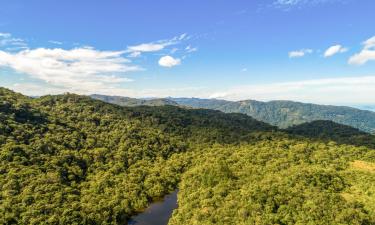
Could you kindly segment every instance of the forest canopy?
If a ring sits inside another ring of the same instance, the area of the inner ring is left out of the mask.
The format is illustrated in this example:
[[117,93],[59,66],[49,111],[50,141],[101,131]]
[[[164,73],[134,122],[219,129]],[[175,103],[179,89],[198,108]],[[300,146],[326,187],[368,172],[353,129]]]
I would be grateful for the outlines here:
[[[175,106],[155,106],[123,107],[106,103],[84,96],[69,94],[31,98],[0,87],[0,224],[125,224],[131,216],[143,210],[151,202],[179,188],[178,206],[169,224],[375,224],[375,189],[374,171],[375,165],[374,136],[355,130],[339,128],[328,123],[307,124],[285,131],[242,114],[227,114],[218,111],[201,109],[188,109]],[[323,138],[316,133],[329,127]]]

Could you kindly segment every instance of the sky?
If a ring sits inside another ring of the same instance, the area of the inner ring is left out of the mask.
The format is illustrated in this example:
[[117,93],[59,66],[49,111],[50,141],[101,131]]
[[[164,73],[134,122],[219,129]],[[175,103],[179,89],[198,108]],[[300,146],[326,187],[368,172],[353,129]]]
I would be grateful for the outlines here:
[[194,97],[233,100],[255,99],[264,101],[275,100],[290,100],[323,104],[366,106],[375,105],[375,29],[374,22],[375,0],[205,0],[160,0],[156,1],[136,0],[79,0],[1,0],[0,5],[0,86],[8,88],[27,95],[36,96],[69,92],[81,94],[99,94],[138,97]]

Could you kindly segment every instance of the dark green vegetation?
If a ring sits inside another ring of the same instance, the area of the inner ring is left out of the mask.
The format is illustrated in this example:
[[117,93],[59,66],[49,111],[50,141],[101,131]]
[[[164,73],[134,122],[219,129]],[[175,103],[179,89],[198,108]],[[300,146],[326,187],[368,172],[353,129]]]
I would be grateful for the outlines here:
[[[172,217],[170,224],[375,224],[375,192],[374,188],[375,152],[371,147],[374,142],[370,134],[365,144],[361,138],[353,139],[356,146],[343,144],[344,140],[364,134],[360,130],[348,130],[336,134],[329,131],[323,141],[316,134],[316,129],[306,125],[301,132],[295,127],[287,132],[305,136],[292,135],[243,114],[226,114],[218,111],[199,109],[186,109],[173,106],[141,107],[121,107],[82,96],[70,94],[55,96],[45,96],[34,100],[0,87],[0,224],[125,224],[129,217],[144,209],[150,202],[163,196],[179,187],[179,208]],[[326,129],[334,126],[322,126]]]
[[263,102],[251,100],[241,101],[235,102],[222,100],[212,99],[184,98],[178,98],[156,99],[149,102],[144,100],[132,99],[124,97],[98,96],[95,96],[95,98],[108,102],[125,106],[144,105],[153,105],[153,101],[159,102],[157,105],[163,104],[170,105],[177,105],[195,108],[213,109],[228,113],[242,113],[250,116],[256,119],[282,128],[286,128],[295,125],[318,120],[327,120],[346,125],[371,133],[375,133],[375,112],[357,109],[349,107],[322,105],[310,104],[288,101],[277,101]]
[[309,123],[305,123],[298,125],[293,126],[284,130],[291,135],[297,135],[309,138],[310,139],[322,141],[334,141],[340,144],[346,144],[358,146],[366,146],[375,149],[375,136],[352,127],[335,123],[331,121],[318,120]]
[[303,140],[294,140],[284,137],[275,136],[250,144],[245,144],[238,146],[218,146],[196,153],[188,171],[182,175],[178,197],[179,208],[174,212],[169,224],[290,224],[375,224],[375,152],[362,148],[356,148],[349,146],[338,146],[333,143],[325,144]]
[[375,112],[357,109],[349,107],[322,105],[310,104],[288,101],[277,101],[263,102],[250,100],[234,102],[219,100],[181,99],[172,99],[179,104],[189,106],[196,108],[203,108],[219,110],[228,113],[244,113],[256,119],[282,128],[286,128],[295,125],[318,120],[327,120],[357,128],[366,132],[375,133]]

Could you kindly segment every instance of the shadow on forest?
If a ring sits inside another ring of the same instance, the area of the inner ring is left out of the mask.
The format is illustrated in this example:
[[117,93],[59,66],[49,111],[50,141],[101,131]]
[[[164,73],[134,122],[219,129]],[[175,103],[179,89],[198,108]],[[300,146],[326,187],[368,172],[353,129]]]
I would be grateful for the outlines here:
[[308,138],[315,140],[326,142],[332,141],[341,144],[353,145],[358,147],[363,146],[375,149],[375,136],[371,134],[367,133],[355,128],[345,125],[339,124],[331,121],[321,120],[301,124],[282,130],[282,131],[287,133],[287,134],[300,136]]

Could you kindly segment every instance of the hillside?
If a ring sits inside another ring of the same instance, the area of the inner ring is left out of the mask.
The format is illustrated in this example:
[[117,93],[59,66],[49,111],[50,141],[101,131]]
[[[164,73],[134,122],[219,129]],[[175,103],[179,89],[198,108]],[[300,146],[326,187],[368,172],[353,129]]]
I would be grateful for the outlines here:
[[148,99],[150,100],[143,99],[139,99],[126,97],[114,96],[110,96],[94,94],[89,96],[95,99],[104,101],[109,103],[116,104],[122,106],[154,106],[173,105],[178,105],[177,103],[172,100],[168,99]]
[[126,106],[153,105],[178,105],[193,108],[198,108],[218,110],[227,113],[240,113],[248,115],[256,119],[281,128],[286,128],[297,125],[318,120],[327,120],[356,128],[369,133],[375,133],[375,112],[342,106],[321,105],[304,103],[289,101],[276,101],[264,102],[252,100],[238,101],[238,102],[214,99],[184,98],[171,98],[148,100],[143,100],[117,96],[117,97],[98,95],[94,95],[93,98],[119,105]]
[[175,98],[177,99],[171,99],[181,105],[190,106],[196,108],[205,108],[218,110],[229,113],[243,113],[261,121],[277,126],[281,128],[285,128],[296,125],[317,120],[329,120],[338,123],[354,127],[367,132],[374,133],[375,131],[375,112],[357,109],[349,107],[310,104],[288,101],[277,101],[263,102],[250,100],[234,102],[218,100]]
[[313,139],[329,141],[334,141],[338,143],[345,144],[358,145],[365,145],[375,149],[375,136],[352,127],[335,123],[331,121],[318,120],[311,122],[293,126],[284,130],[291,135],[298,135]]
[[[169,224],[366,224],[375,224],[374,193],[375,182],[372,169],[374,165],[375,151],[366,143],[355,142],[361,147],[301,136],[305,130],[292,135],[243,114],[229,113],[204,109],[189,109],[173,106],[153,106],[123,107],[107,103],[84,96],[69,94],[42,97],[33,99],[0,87],[0,209],[0,224],[126,224],[131,216],[143,210],[151,202],[179,188],[178,206]],[[305,133],[311,134],[308,124]]]
[[170,106],[164,106],[152,108],[147,106],[126,108],[106,103],[83,96],[71,94],[55,96],[45,96],[33,99],[0,87],[0,147],[1,151],[0,156],[0,224],[40,224],[51,223],[70,224],[76,222],[93,224],[124,224],[129,217],[147,206],[149,202],[163,196],[176,188],[181,173],[189,162],[188,150],[220,143],[224,144],[237,143],[256,131],[270,131],[276,128],[243,115],[230,114],[209,110],[191,110]]

